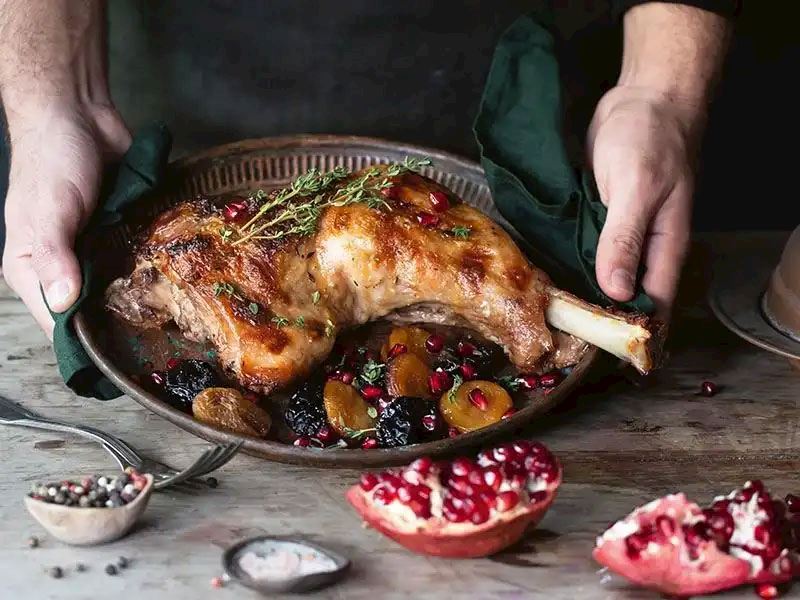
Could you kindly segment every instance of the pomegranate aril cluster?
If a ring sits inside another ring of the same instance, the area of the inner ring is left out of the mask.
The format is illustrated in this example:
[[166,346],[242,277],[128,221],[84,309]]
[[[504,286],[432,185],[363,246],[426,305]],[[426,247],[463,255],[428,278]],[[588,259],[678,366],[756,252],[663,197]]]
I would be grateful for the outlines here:
[[34,484],[28,496],[39,501],[73,507],[88,508],[113,508],[125,505],[133,501],[145,487],[147,483],[146,477],[133,469],[129,469],[125,473],[115,476],[95,475],[83,478],[80,482],[67,480],[56,483]]
[[[522,440],[486,451],[478,455],[477,460],[458,458],[450,462],[434,462],[428,457],[420,458],[404,469],[392,469],[378,474],[366,473],[361,476],[360,485],[362,490],[372,493],[373,501],[379,505],[388,505],[394,502],[407,506],[420,520],[440,516],[451,523],[470,523],[479,525],[489,520],[492,514],[510,511],[519,505],[543,501],[547,496],[546,486],[558,477],[558,466],[552,454],[541,444]],[[435,494],[440,494],[441,515],[433,515],[431,497]]]

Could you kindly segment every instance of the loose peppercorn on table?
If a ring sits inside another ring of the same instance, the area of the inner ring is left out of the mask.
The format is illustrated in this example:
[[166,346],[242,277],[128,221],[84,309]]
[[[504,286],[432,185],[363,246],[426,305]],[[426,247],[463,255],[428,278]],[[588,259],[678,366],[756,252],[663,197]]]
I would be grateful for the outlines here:
[[[800,466],[797,436],[800,375],[786,360],[747,344],[717,323],[705,304],[711,262],[735,251],[780,253],[786,233],[735,233],[702,237],[694,246],[678,302],[665,367],[645,378],[615,370],[612,362],[594,372],[583,387],[557,413],[540,420],[520,435],[546,443],[565,467],[558,497],[538,527],[519,545],[489,559],[454,560],[419,557],[362,525],[343,494],[358,478],[359,472],[287,466],[241,455],[214,475],[220,484],[199,494],[155,494],[140,526],[127,537],[113,544],[84,548],[67,547],[48,537],[26,513],[22,502],[32,483],[113,470],[111,458],[93,442],[20,428],[0,427],[0,540],[1,597],[22,600],[47,598],[74,599],[122,593],[175,600],[220,597],[231,591],[212,588],[212,579],[221,575],[221,551],[244,537],[261,534],[301,537],[351,558],[354,570],[340,583],[314,597],[359,599],[376,598],[659,598],[655,593],[636,590],[617,578],[607,576],[591,558],[596,536],[635,507],[666,493],[681,491],[704,504],[754,478],[762,479],[776,496],[800,491],[796,474]],[[207,444],[126,399],[104,403],[74,398],[60,381],[49,345],[23,306],[4,284],[0,284],[0,393],[46,415],[81,422],[118,434],[148,454],[179,466],[189,463]],[[726,593],[724,598],[754,598],[752,586]],[[125,556],[129,565],[112,576],[105,569]],[[717,393],[703,395],[702,382],[714,382]],[[62,577],[51,576],[57,566]]]

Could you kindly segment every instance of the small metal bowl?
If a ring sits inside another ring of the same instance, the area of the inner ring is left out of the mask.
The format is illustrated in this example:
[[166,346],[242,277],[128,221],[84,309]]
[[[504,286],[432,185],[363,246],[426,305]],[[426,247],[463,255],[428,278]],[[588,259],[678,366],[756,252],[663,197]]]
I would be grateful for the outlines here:
[[[260,536],[241,541],[226,550],[223,554],[222,561],[225,572],[233,580],[249,588],[265,594],[286,593],[303,593],[331,585],[341,579],[350,567],[351,563],[348,559],[334,552],[303,540],[292,538],[280,538],[265,536]],[[240,567],[239,560],[248,551],[267,553],[272,549],[283,547],[296,550],[298,546],[308,551],[315,552],[333,561],[335,568],[328,571],[271,579],[253,579]]]

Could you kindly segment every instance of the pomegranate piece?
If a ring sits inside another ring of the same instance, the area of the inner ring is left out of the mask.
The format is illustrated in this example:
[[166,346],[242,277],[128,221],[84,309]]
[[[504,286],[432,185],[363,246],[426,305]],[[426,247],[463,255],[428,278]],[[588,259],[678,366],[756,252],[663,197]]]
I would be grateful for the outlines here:
[[395,343],[390,349],[387,354],[387,358],[390,359],[394,358],[399,355],[407,352],[408,350],[406,345],[401,343]]
[[444,348],[445,340],[443,336],[438,334],[431,334],[427,339],[425,343],[425,347],[428,352],[433,354],[437,354],[441,352]]
[[438,396],[449,390],[453,384],[453,379],[451,375],[445,371],[434,371],[429,377],[428,383],[430,392],[435,395]]
[[559,372],[556,371],[544,374],[539,378],[539,384],[544,388],[553,388],[559,384],[563,379],[563,375]]
[[178,367],[179,366],[181,361],[177,358],[173,357],[169,359],[168,359],[166,363],[166,367],[168,370],[172,370]]
[[754,480],[724,497],[715,498],[708,508],[702,509],[682,494],[669,495],[646,504],[609,528],[597,541],[593,556],[602,565],[638,584],[672,596],[684,597],[713,593],[748,583],[757,585],[756,593],[768,598],[775,586],[788,581],[795,575],[800,575],[800,559],[796,538],[791,535],[791,520],[785,517],[782,503],[773,500],[761,481]]
[[[406,467],[388,470],[378,474],[365,473],[347,493],[348,501],[371,527],[416,553],[456,558],[484,557],[495,553],[517,542],[529,527],[539,522],[553,501],[561,481],[561,467],[557,460],[543,445],[522,441],[505,445],[499,455],[494,448],[483,452],[478,462],[464,457],[448,462],[435,462],[426,457],[418,459]],[[502,460],[493,460],[495,455],[502,456]],[[555,478],[546,475],[555,472]]]

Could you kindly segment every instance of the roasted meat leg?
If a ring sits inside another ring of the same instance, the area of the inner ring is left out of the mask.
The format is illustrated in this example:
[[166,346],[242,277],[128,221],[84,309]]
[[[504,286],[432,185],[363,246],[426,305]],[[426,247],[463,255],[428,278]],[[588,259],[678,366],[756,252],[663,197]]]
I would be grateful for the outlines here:
[[485,215],[461,202],[440,185],[408,169],[380,167],[327,180],[308,178],[310,193],[286,191],[251,197],[241,209],[248,217],[233,222],[225,209],[204,198],[183,203],[161,214],[150,227],[137,251],[134,273],[111,284],[106,293],[106,306],[137,326],[158,327],[173,319],[189,338],[214,342],[223,365],[246,387],[268,393],[306,375],[331,352],[337,331],[384,317],[467,325],[501,346],[517,368],[534,372],[557,352],[557,341],[569,336],[554,336],[545,322],[632,361],[641,372],[652,368],[654,339],[645,318],[633,319],[607,312],[554,288],[546,274],[532,266],[505,231]]

